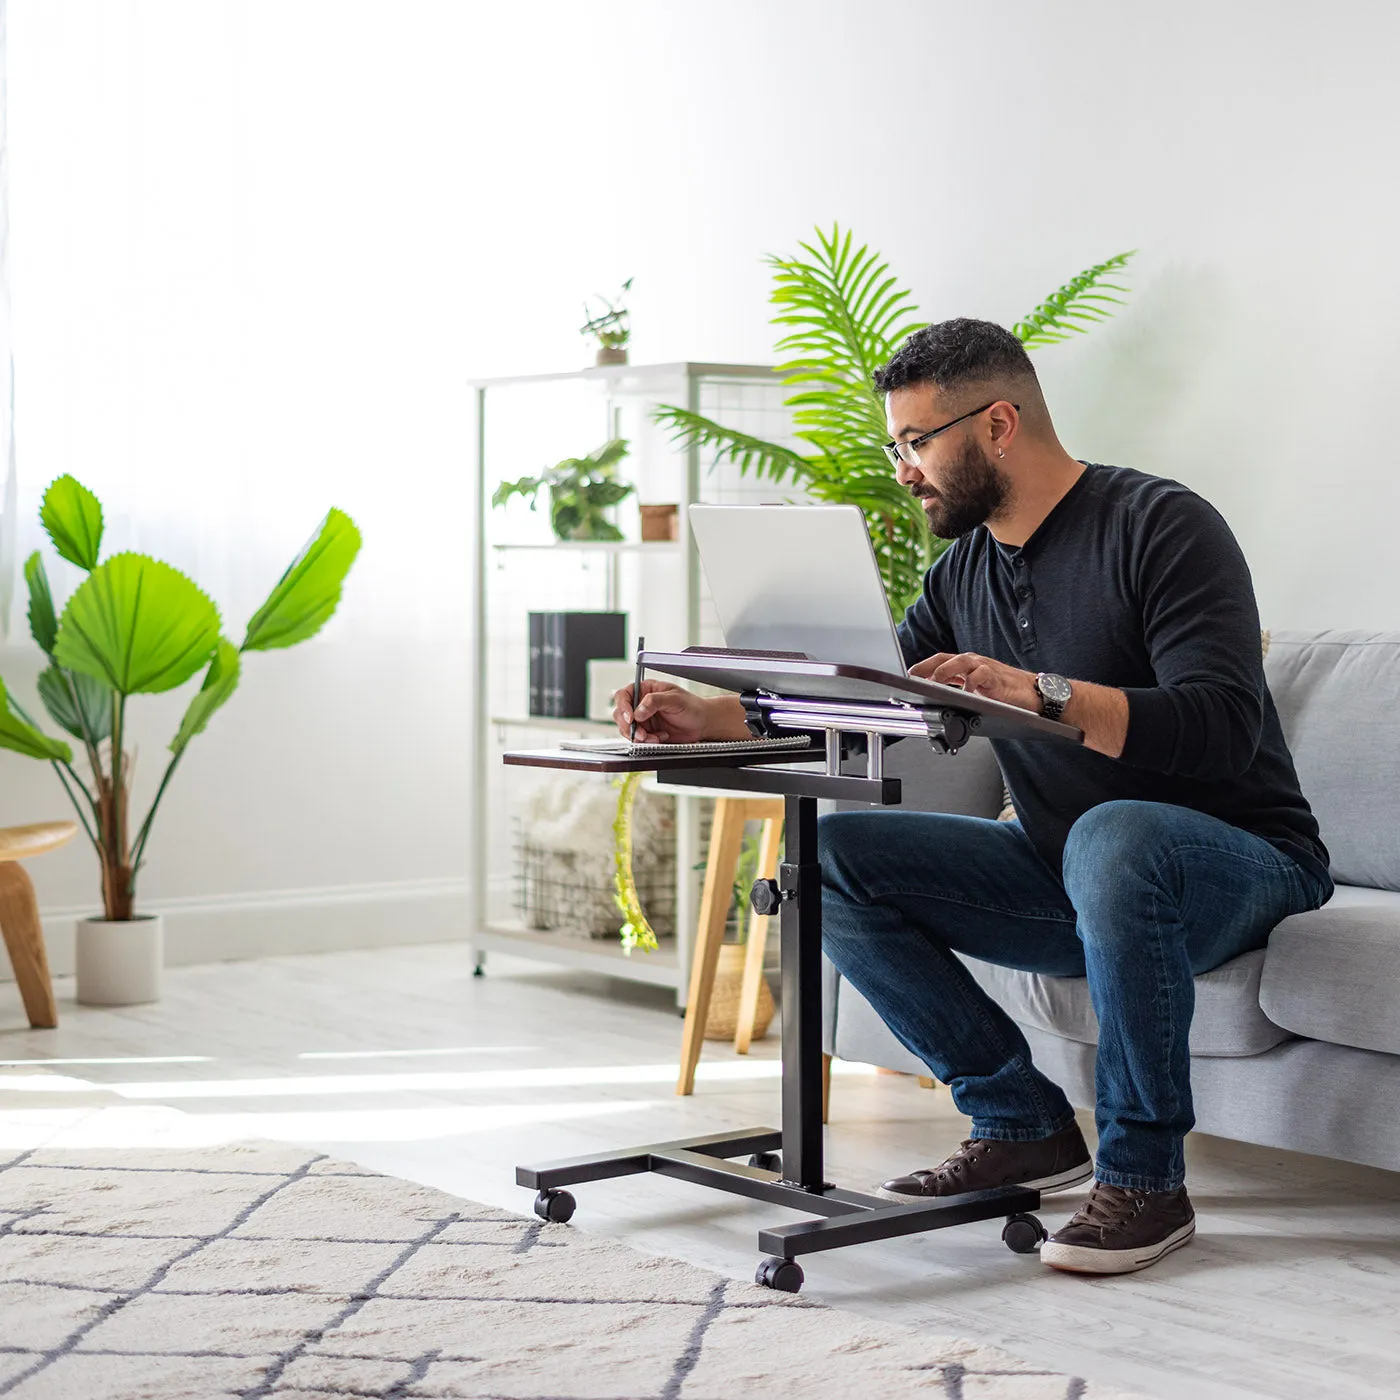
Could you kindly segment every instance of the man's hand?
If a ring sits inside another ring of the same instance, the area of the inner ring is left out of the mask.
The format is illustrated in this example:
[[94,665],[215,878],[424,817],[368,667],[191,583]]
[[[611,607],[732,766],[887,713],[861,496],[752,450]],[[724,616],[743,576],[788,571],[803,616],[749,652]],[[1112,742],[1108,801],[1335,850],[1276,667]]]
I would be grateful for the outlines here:
[[[1034,685],[1036,673],[1026,672],[975,653],[950,654],[940,653],[912,666],[909,674],[946,684],[961,685],[965,690],[1037,713],[1043,713],[1041,699]],[[1127,696],[1121,689],[1072,680],[1072,696],[1061,718],[1064,723],[1081,729],[1085,746],[1114,759],[1121,756],[1126,741],[1129,714]]]
[[910,675],[941,683],[960,686],[968,692],[1016,706],[1035,713],[1041,713],[1041,700],[1034,684],[1036,673],[1023,671],[987,657],[971,653],[952,654],[939,653],[910,667]]
[[[636,741],[647,743],[690,743],[714,740],[744,739],[751,737],[744,723],[742,704],[734,697],[703,698],[675,684],[647,679],[643,681],[641,700],[635,705]],[[627,686],[614,693],[613,714],[621,733],[627,737],[634,716],[633,687]]]

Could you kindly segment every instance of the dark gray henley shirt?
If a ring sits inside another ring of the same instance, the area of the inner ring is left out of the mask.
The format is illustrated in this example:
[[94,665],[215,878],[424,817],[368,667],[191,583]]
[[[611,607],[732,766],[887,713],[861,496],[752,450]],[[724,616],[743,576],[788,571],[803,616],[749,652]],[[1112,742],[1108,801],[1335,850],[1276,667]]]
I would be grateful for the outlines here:
[[1090,808],[1114,799],[1148,800],[1193,808],[1258,835],[1325,880],[1330,859],[1298,779],[1263,672],[1258,611],[1248,566],[1228,524],[1209,503],[1180,483],[1123,468],[1089,464],[1022,548],[1001,546],[984,525],[955,542],[926,574],[922,594],[909,608],[897,632],[907,665],[941,652],[976,652],[1023,670],[1049,672],[1126,691],[1129,716],[1125,748],[1119,759],[1059,742],[991,740],[1022,826],[1046,865],[1059,876],[1066,837],[1074,821]]

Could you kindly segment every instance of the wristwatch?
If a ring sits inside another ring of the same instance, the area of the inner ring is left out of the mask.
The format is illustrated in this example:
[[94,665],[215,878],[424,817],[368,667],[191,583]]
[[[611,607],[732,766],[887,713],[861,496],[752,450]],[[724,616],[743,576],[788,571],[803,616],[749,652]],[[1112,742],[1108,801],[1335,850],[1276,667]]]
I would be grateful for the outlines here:
[[1071,684],[1065,677],[1052,673],[1037,673],[1034,684],[1041,701],[1041,710],[1046,717],[1056,721],[1060,719],[1072,694]]

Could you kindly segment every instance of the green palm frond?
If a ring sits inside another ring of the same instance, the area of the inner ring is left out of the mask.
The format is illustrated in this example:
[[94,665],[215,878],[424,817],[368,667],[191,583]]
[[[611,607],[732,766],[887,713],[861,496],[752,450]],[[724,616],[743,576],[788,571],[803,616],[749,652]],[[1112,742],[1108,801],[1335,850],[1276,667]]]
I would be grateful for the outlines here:
[[1049,296],[1013,328],[1013,333],[1030,349],[1061,343],[1075,334],[1084,334],[1095,324],[1110,318],[1115,313],[1111,308],[1125,304],[1122,299],[1108,293],[1129,291],[1125,285],[1107,279],[1123,272],[1136,249],[1113,257],[1082,272]]
[[751,473],[778,483],[790,478],[806,480],[814,470],[813,463],[795,451],[729,428],[701,415],[679,407],[662,404],[653,413],[653,420],[670,431],[673,443],[682,447],[697,447],[713,452],[715,464],[732,461],[745,476]]
[[[734,463],[742,473],[800,486],[815,501],[858,505],[863,511],[893,615],[898,619],[919,594],[924,573],[949,544],[930,534],[921,506],[897,481],[880,447],[887,434],[884,405],[873,389],[872,376],[921,325],[909,292],[901,288],[881,256],[834,225],[829,233],[819,228],[813,243],[800,243],[797,256],[767,258],[774,271],[772,323],[783,331],[776,347],[797,443],[796,449],[768,442],[679,407],[662,405],[652,415],[679,444],[711,451],[714,464]],[[1112,315],[1126,287],[1109,279],[1122,272],[1133,253],[1127,252],[1086,270],[1044,301],[1013,330],[1028,348],[1058,343]]]
[[771,319],[775,326],[792,328],[777,342],[776,350],[791,357],[777,368],[788,383],[820,382],[847,390],[862,385],[873,400],[869,385],[874,371],[889,359],[900,342],[921,325],[909,291],[899,288],[886,263],[865,245],[853,249],[853,236],[834,225],[829,236],[818,228],[816,244],[799,244],[807,259],[771,256],[766,260],[775,271],[775,286],[770,300],[780,313]]

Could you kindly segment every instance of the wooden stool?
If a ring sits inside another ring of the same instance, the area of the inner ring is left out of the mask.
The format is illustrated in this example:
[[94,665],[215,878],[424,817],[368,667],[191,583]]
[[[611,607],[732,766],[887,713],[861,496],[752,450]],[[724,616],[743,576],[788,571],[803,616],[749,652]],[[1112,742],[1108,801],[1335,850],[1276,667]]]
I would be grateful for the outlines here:
[[56,1028],[57,1016],[40,919],[32,884],[20,861],[59,848],[73,838],[78,828],[72,820],[0,828],[0,927],[31,1028]]
[[[688,988],[677,1095],[692,1094],[735,875],[747,820],[762,820],[757,878],[773,878],[777,873],[785,806],[782,798],[720,797],[716,802]],[[735,1044],[738,1053],[748,1053],[758,1004],[769,918],[751,912]]]

